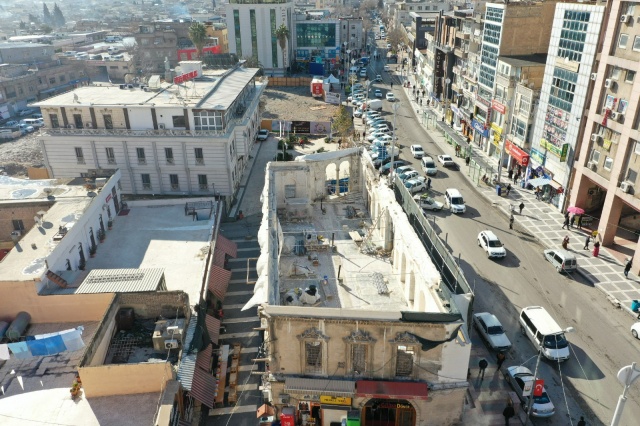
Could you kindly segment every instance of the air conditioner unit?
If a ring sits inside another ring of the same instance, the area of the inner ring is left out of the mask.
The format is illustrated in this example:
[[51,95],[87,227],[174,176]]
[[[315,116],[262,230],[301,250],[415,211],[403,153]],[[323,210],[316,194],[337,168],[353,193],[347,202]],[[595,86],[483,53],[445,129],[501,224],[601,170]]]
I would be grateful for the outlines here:
[[597,168],[597,162],[591,161],[587,163],[587,165],[589,169],[593,170],[594,172]]
[[631,182],[625,181],[621,183],[620,188],[624,193],[629,193],[633,185]]
[[170,340],[165,340],[164,345],[165,349],[175,349],[179,347],[179,343],[178,340],[172,339]]
[[167,126],[163,123],[159,123],[161,124],[158,124],[158,128],[161,129],[165,129],[166,127]]
[[280,404],[289,404],[290,400],[290,395],[286,394],[281,394],[278,396],[277,403]]
[[597,73],[591,73],[590,78],[590,79],[595,81],[597,78]]
[[594,142],[598,142],[600,139],[602,137],[598,134],[595,133],[591,135],[591,141]]
[[606,79],[604,84],[605,88],[614,88],[612,87],[616,84],[615,83],[612,79]]
[[624,23],[628,23],[632,17],[632,15],[621,15],[620,20],[620,22]]

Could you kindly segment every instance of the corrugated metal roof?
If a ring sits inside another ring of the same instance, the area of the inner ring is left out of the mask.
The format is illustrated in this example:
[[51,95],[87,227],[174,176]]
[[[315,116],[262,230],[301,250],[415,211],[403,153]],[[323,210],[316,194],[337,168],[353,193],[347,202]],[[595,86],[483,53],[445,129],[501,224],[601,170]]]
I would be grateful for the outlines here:
[[191,393],[192,396],[203,404],[210,408],[214,408],[214,402],[217,390],[217,385],[214,377],[209,373],[199,368],[196,368],[194,374]]
[[146,269],[96,269],[92,270],[77,289],[76,294],[113,293],[140,292],[151,292],[159,289],[164,273],[164,268],[148,268]]
[[227,289],[230,279],[231,275],[231,271],[225,269],[215,265],[212,265],[210,271],[209,277],[208,288],[219,300],[223,300],[226,294]]
[[236,258],[237,256],[237,244],[234,242],[219,234],[218,233],[215,246],[215,250],[221,250],[230,256]]
[[191,390],[192,383],[196,361],[198,355],[198,351],[194,350],[190,352],[187,352],[191,346],[197,323],[197,315],[195,312],[191,317],[187,330],[183,347],[184,348],[177,374],[178,380],[184,389]]
[[205,319],[207,331],[208,331],[210,339],[214,344],[218,344],[221,321],[218,319],[210,315],[206,315]]
[[353,381],[318,379],[291,377],[287,377],[285,380],[285,392],[304,393],[313,393],[332,396],[345,396],[352,397],[355,392],[355,382]]

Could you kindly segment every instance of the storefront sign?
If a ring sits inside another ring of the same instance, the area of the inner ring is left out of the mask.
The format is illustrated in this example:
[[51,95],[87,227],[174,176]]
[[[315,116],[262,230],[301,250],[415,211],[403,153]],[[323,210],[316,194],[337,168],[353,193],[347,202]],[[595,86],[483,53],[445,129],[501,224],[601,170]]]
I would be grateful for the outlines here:
[[321,395],[320,398],[320,402],[323,404],[338,405],[342,405],[351,406],[352,400],[352,398],[348,397],[340,397]]
[[504,115],[506,112],[506,107],[502,104],[496,101],[497,100],[492,100],[491,106],[493,110],[494,110]]
[[517,162],[523,166],[527,166],[529,163],[529,155],[519,147],[512,142],[507,139],[505,147],[506,152],[510,154]]
[[493,131],[493,138],[492,142],[495,146],[499,147],[500,145],[502,131],[503,129],[499,126],[496,124],[492,122],[491,124],[491,128]]
[[544,153],[539,151],[534,148],[531,148],[530,152],[530,156],[531,160],[532,160],[538,164],[543,165],[545,164],[546,157]]
[[377,405],[381,408],[396,409],[396,408],[403,409],[410,409],[413,407],[409,404],[395,403],[380,403]]
[[453,113],[457,115],[460,115],[460,111],[459,110],[456,106],[452,105],[451,104],[450,108]]
[[472,119],[472,127],[483,137],[488,137],[489,133],[487,129],[485,128],[483,123],[479,122],[474,119],[473,121]]
[[545,139],[541,139],[540,144],[541,147],[546,149],[547,151],[560,158],[561,163],[562,162],[566,161],[566,157],[568,152],[568,148],[569,144],[565,143],[558,147],[552,144]]

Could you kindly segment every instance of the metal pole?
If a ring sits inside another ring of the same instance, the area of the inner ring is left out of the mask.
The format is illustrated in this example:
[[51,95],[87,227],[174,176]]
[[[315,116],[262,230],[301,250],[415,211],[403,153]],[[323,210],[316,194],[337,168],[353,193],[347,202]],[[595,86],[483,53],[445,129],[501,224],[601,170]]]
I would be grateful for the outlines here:
[[397,123],[397,111],[400,106],[400,103],[396,101],[393,106],[394,112],[393,134],[391,150],[391,165],[389,173],[389,177],[393,176],[394,170],[394,155],[396,135]]
[[[535,368],[533,378],[534,376],[534,384],[537,377],[537,373],[542,353],[542,347],[538,350],[538,355]],[[529,405],[527,413],[527,421],[530,419],[532,410],[533,400],[533,393],[534,391],[533,388],[529,397]]]

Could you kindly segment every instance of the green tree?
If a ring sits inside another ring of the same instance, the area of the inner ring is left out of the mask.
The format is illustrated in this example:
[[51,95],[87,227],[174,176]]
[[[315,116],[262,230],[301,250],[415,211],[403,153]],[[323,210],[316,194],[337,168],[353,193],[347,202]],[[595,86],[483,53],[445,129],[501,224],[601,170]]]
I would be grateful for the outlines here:
[[61,27],[65,25],[66,21],[66,20],[63,15],[61,10],[58,6],[57,3],[54,3],[53,20],[53,25],[57,27]]
[[45,34],[50,34],[53,30],[54,29],[50,26],[45,24],[40,27],[40,30]]
[[43,5],[43,18],[42,22],[47,25],[52,25],[53,23],[53,18],[46,4],[44,2]]
[[28,22],[31,23],[36,23],[36,24],[40,23],[40,18],[30,13],[28,15]]
[[19,28],[22,29],[26,29],[26,25],[25,22],[21,21],[20,20]]
[[202,52],[207,38],[206,29],[203,23],[195,22],[189,28],[189,37],[192,42],[196,48],[198,58],[202,58]]
[[287,42],[289,38],[290,33],[288,28],[283,24],[275,30],[275,35],[282,50],[283,60],[283,67],[286,72],[287,64],[285,64],[285,50],[287,46]]
[[263,75],[263,66],[259,60],[258,61],[257,55],[253,55],[255,56],[246,57],[244,58],[245,62],[244,63],[244,67],[249,68],[257,68],[261,70],[258,74],[259,76]]
[[344,105],[340,105],[339,109],[334,116],[332,124],[332,132],[339,136],[344,143],[344,139],[350,132],[353,124],[352,119],[349,113]]

